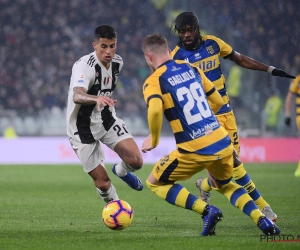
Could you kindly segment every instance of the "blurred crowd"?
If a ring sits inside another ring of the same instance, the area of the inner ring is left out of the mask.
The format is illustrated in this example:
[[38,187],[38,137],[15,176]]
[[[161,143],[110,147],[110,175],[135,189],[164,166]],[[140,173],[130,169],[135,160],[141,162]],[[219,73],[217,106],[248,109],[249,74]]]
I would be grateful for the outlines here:
[[[108,1],[76,0],[50,0],[46,1],[28,0],[0,0],[0,115],[12,111],[16,112],[18,116],[36,116],[54,107],[65,110],[72,64],[82,56],[91,52],[94,29],[101,24],[108,24],[116,28],[118,36],[118,44],[117,53],[124,59],[124,68],[120,75],[120,80],[113,97],[118,99],[117,112],[121,116],[139,116],[145,119],[146,106],[143,100],[141,86],[150,72],[145,62],[141,49],[141,43],[145,35],[155,32],[161,32],[169,38],[171,47],[176,43],[177,37],[170,32],[170,25],[175,16],[182,11],[194,11],[199,17],[202,33],[216,35],[230,44],[235,50],[267,64],[281,68],[292,74],[298,74],[300,70],[300,58],[299,47],[300,33],[298,8],[300,3],[296,0],[252,0],[192,0],[188,1],[170,0],[112,0]],[[283,99],[288,89],[289,81],[285,79],[276,79],[265,73],[243,70],[240,77],[241,87],[233,99],[233,103],[242,115],[240,122],[245,123],[245,127],[257,127],[259,122],[255,122],[252,116],[259,116],[268,96],[275,93]],[[225,77],[229,75],[233,64],[221,61]],[[242,109],[249,111],[246,116]]]

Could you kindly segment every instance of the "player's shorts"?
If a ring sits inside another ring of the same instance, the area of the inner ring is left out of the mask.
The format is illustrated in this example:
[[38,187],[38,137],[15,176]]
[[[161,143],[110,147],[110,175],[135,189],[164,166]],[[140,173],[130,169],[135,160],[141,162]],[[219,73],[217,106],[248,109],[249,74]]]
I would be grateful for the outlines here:
[[117,143],[125,139],[129,138],[133,138],[133,137],[130,132],[127,128],[123,120],[116,117],[115,116],[115,121],[108,131],[106,131],[104,126],[101,124],[95,124],[91,126],[91,128],[93,135],[96,140],[99,140],[108,147],[113,150]]
[[231,180],[233,171],[233,147],[231,143],[229,146],[232,150],[227,151],[226,155],[221,157],[217,157],[213,160],[208,160],[205,156],[197,154],[192,153],[184,154],[180,153],[177,149],[165,156],[161,158],[159,162],[157,162],[153,168],[152,173],[156,180],[160,182],[167,183],[172,183],[176,181],[181,181],[189,179],[194,175],[202,170],[207,169],[211,176],[222,184],[226,184]]
[[83,166],[84,172],[88,173],[95,169],[98,165],[105,167],[104,164],[104,154],[101,146],[99,141],[95,141],[94,143],[88,144],[84,144],[75,140],[71,138],[69,138],[71,145],[73,149],[77,155]]
[[104,153],[99,140],[108,147],[113,150],[117,143],[121,141],[129,138],[133,138],[133,137],[127,128],[123,120],[117,118],[115,122],[107,132],[103,126],[98,126],[96,141],[90,144],[85,144],[77,141],[72,138],[69,138],[71,144],[74,150],[77,155],[83,166],[84,171],[88,173],[95,169],[98,165],[102,165],[104,168],[104,162],[105,158]]
[[216,116],[222,127],[224,127],[229,134],[230,137],[233,145],[239,156],[240,154],[240,145],[239,141],[238,130],[236,120],[233,111],[231,111],[229,112],[224,114],[216,115]]

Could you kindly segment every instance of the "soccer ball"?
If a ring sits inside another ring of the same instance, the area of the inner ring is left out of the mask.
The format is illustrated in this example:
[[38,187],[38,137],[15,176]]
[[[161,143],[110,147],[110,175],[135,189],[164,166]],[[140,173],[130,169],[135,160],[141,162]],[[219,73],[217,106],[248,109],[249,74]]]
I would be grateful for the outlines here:
[[113,230],[121,230],[126,228],[132,223],[134,215],[134,212],[131,207],[126,201],[120,200],[113,200],[106,204],[103,210],[102,214],[102,218],[105,225],[109,228]]

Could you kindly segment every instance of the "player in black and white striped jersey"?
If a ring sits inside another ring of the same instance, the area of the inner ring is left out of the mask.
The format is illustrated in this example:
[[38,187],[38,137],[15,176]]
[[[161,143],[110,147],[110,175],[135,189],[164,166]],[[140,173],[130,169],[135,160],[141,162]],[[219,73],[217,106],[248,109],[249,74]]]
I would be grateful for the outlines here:
[[111,98],[112,94],[116,87],[118,76],[123,66],[123,61],[121,57],[115,54],[117,46],[117,35],[113,27],[106,25],[100,25],[95,31],[93,45],[95,51],[82,57],[73,65],[68,96],[67,113],[67,132],[71,144],[82,164],[84,169],[93,179],[98,193],[102,199],[106,202],[113,200],[119,199],[116,190],[108,176],[104,163],[104,156],[100,142],[101,142],[116,152],[122,160],[120,163],[113,166],[113,173],[120,177],[124,181],[132,188],[139,191],[143,189],[143,185],[140,179],[132,173],[142,167],[143,162],[141,154],[131,134],[123,121],[117,117],[114,105],[116,101]]

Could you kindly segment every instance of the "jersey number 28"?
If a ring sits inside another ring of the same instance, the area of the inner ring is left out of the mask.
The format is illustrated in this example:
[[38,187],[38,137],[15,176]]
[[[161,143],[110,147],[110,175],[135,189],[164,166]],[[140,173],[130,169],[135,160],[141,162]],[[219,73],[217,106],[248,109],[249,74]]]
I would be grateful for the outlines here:
[[[178,89],[177,90],[177,97],[180,102],[185,100],[185,95],[187,99],[187,101],[183,108],[183,112],[187,121],[188,125],[195,123],[202,120],[204,118],[210,117],[212,114],[204,92],[203,91],[202,86],[197,82],[193,82],[188,89],[188,87],[182,87]],[[198,113],[192,114],[192,109],[194,108],[195,102],[199,111]]]

